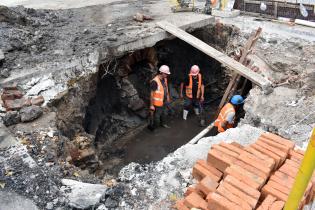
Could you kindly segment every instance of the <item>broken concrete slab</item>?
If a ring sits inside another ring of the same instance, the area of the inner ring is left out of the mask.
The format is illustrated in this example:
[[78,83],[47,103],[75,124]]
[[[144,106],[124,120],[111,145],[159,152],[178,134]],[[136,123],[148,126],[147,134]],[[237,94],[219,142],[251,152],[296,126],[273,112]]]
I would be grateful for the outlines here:
[[0,49],[0,62],[4,60],[5,58],[3,51]]
[[231,18],[236,17],[240,15],[240,10],[225,11],[213,9],[211,13],[214,16],[218,17]]
[[20,122],[21,120],[21,118],[18,112],[16,111],[10,111],[6,113],[5,114],[2,118],[4,125],[8,126],[16,124]]
[[0,192],[0,201],[1,199],[0,205],[0,209],[6,210],[6,209],[25,210],[38,210],[38,208],[33,201],[23,196],[21,196],[13,192],[1,191]]
[[104,197],[107,190],[107,187],[103,185],[97,184],[90,184],[68,179],[62,179],[62,184],[70,188],[71,192],[65,194],[67,194],[69,201],[69,206],[73,208],[84,209],[86,209],[98,205],[102,197]]
[[42,108],[38,106],[34,105],[31,106],[22,108],[20,111],[21,121],[24,122],[29,122],[34,120],[41,116],[43,113]]
[[2,123],[0,123],[0,149],[5,149],[9,147],[17,144],[18,143],[16,139]]

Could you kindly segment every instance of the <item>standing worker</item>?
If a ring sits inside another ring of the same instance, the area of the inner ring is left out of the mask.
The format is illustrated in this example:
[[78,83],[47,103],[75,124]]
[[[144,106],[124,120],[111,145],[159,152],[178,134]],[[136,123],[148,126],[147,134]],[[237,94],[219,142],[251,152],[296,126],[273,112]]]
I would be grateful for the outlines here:
[[199,73],[200,71],[199,67],[197,65],[193,65],[190,70],[190,72],[188,76],[185,80],[185,81],[181,83],[180,88],[180,97],[183,98],[183,90],[185,85],[185,98],[183,114],[183,119],[186,120],[189,112],[189,108],[192,106],[194,109],[196,115],[199,115],[202,109],[201,104],[204,100],[204,87],[202,77],[203,76]]
[[156,128],[160,125],[165,128],[169,128],[169,127],[166,123],[167,110],[166,106],[166,102],[170,103],[170,96],[169,92],[167,78],[169,74],[170,76],[170,70],[168,66],[167,65],[163,65],[159,68],[159,72],[157,76],[155,76],[151,82],[150,86],[151,90],[150,101],[150,110],[152,114],[153,112],[153,125],[152,130]]
[[231,98],[230,102],[225,105],[221,110],[217,118],[214,123],[214,126],[217,127],[217,131],[220,132],[220,133],[225,131],[230,128],[233,128],[234,126],[236,111],[238,111],[239,107],[244,103],[244,100],[242,96],[240,95],[235,95]]

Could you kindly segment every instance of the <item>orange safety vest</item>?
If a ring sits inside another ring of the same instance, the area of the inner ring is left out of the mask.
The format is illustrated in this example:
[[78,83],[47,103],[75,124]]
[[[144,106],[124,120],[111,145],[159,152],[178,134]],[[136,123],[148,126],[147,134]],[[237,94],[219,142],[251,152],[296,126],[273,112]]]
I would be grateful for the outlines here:
[[[229,113],[234,112],[235,114],[235,109],[231,103],[227,103],[221,110],[218,117],[215,121],[214,126],[216,126],[217,127],[219,132],[224,132],[225,130],[222,126],[221,124],[225,121],[226,121],[226,118]],[[227,123],[227,128],[233,128],[233,124],[235,123],[230,124],[232,123]]]
[[168,85],[167,80],[165,77],[164,82],[166,87],[166,91],[164,91],[164,88],[158,76],[157,76],[152,80],[155,81],[157,84],[157,88],[154,92],[153,90],[153,95],[150,97],[153,97],[153,105],[158,107],[162,107],[163,106],[164,96],[165,93],[168,94]]
[[[189,84],[190,85],[186,86],[186,96],[189,98],[193,98],[192,91],[193,82],[192,79],[192,75],[189,75]],[[202,77],[200,73],[198,75],[198,83],[197,98],[200,98],[201,94],[201,91]]]

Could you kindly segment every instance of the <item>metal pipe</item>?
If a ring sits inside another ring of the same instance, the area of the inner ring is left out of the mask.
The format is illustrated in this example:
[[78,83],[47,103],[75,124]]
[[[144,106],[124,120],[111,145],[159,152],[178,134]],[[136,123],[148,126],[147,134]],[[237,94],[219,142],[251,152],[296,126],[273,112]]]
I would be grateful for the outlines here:
[[212,123],[198,134],[192,139],[187,143],[191,144],[195,144],[210,131],[214,125],[214,122],[212,122]]
[[284,210],[297,210],[299,206],[301,200],[303,196],[309,182],[312,176],[315,166],[315,128],[314,128],[306,151],[300,167],[298,172],[293,186],[290,193],[287,201],[285,205]]

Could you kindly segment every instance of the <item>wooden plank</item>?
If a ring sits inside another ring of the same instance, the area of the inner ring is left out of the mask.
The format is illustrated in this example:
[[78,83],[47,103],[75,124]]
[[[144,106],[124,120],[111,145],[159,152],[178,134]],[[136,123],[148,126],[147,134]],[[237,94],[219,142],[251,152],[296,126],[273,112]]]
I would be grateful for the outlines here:
[[[216,116],[217,115],[218,115],[221,109],[225,103],[229,100],[231,92],[233,94],[235,91],[238,85],[241,78],[240,74],[234,73],[230,82],[222,98],[218,108]],[[241,56],[239,60],[239,63],[244,64],[246,60],[247,55],[251,52],[253,46],[254,46],[258,39],[261,33],[262,29],[262,28],[259,27],[254,34],[253,32],[250,37],[241,51]]]
[[237,61],[236,61],[223,53],[210,46],[204,42],[195,37],[181,29],[170,23],[166,21],[162,21],[157,23],[158,26],[182,40],[193,46],[204,53],[213,58],[232,69],[233,70],[237,73],[243,76],[259,86],[266,90],[270,88],[271,84],[269,80],[266,79],[260,75],[252,71]]

